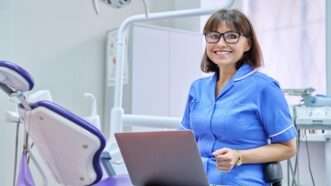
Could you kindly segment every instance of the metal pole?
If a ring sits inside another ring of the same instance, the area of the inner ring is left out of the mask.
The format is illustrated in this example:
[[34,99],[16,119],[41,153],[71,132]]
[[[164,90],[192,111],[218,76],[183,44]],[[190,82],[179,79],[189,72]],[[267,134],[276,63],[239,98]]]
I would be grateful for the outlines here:
[[326,81],[327,95],[330,96],[331,96],[331,34],[331,22],[330,24],[331,18],[331,2],[328,0],[325,1],[326,5],[326,12],[325,23],[326,33],[325,38],[326,36],[326,47],[325,45],[326,53]]
[[[325,24],[326,32],[325,30],[326,36],[325,34],[326,40],[326,47],[325,45],[326,53],[326,83],[327,95],[331,97],[331,34],[331,22],[330,24],[331,18],[331,1],[327,0],[324,2],[326,3],[326,7],[325,12],[326,10],[325,19]],[[330,156],[331,150],[331,136],[330,131],[326,136],[327,140],[325,144],[325,159],[326,177],[326,181],[327,185],[331,185],[331,176],[330,178],[331,172],[331,160]]]

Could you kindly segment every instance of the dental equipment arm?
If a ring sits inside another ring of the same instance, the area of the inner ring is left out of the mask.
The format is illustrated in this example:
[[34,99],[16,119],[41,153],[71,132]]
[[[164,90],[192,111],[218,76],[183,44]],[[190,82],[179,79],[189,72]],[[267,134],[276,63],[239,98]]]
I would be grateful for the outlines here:
[[331,106],[331,96],[321,95],[313,95],[314,89],[310,87],[311,88],[299,89],[285,89],[284,92],[291,96],[298,96],[302,97],[303,106],[304,105],[308,107],[316,107]]

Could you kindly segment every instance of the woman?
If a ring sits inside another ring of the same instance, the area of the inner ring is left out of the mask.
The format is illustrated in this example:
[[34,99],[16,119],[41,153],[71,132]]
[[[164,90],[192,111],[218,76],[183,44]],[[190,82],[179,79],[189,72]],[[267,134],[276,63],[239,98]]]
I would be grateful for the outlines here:
[[287,103],[279,86],[275,80],[256,70],[262,63],[262,56],[259,44],[252,26],[247,17],[237,10],[219,10],[210,17],[203,30],[206,41],[206,47],[201,66],[202,72],[214,72],[212,76],[196,80],[191,86],[187,104],[182,122],[182,127],[193,131],[196,138],[208,179],[211,184],[216,184],[236,186],[259,186],[266,185],[263,176],[263,163],[279,161],[288,159],[294,155],[296,151],[295,138],[297,134],[295,128],[292,124]]

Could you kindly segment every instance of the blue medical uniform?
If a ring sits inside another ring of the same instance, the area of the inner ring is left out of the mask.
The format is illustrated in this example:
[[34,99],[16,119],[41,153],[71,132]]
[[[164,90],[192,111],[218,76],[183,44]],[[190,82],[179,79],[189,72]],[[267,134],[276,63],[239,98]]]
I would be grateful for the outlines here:
[[205,170],[208,176],[208,179],[211,184],[215,184],[237,186],[262,186],[266,185],[263,176],[263,164],[245,164],[235,167],[230,171],[221,171],[216,168],[216,163],[212,153],[216,150],[225,147],[238,150],[257,148],[270,143],[286,142],[296,137],[297,133],[295,128],[292,124],[287,102],[279,86],[276,81],[264,74],[255,70],[249,64],[243,64],[236,72],[218,96],[215,96],[215,91],[217,79],[217,74],[194,81],[191,86],[186,107],[181,126],[184,129],[192,130],[195,136],[200,152]]

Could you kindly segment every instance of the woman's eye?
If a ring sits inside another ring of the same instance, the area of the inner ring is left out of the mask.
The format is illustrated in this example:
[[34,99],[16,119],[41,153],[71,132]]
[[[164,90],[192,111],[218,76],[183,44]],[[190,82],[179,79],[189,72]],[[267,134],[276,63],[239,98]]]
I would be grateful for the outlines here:
[[218,39],[219,35],[217,34],[210,34],[210,38],[214,39]]
[[237,39],[238,38],[238,34],[232,33],[231,34],[227,34],[226,37],[229,39]]

